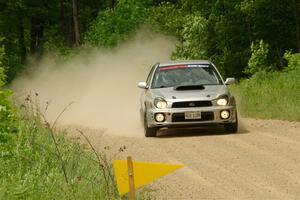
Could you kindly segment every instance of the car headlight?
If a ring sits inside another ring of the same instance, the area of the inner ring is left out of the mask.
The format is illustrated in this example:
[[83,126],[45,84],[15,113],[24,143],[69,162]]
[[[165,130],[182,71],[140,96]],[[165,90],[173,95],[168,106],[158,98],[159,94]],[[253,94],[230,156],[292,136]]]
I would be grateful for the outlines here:
[[162,98],[156,98],[154,101],[155,108],[156,107],[160,109],[166,108],[167,106],[167,102]]
[[221,106],[225,106],[229,103],[229,99],[228,95],[224,94],[222,95],[221,95],[217,98],[215,102],[216,102],[216,105]]
[[217,100],[217,104],[221,106],[223,106],[227,105],[228,101],[227,98],[221,98]]

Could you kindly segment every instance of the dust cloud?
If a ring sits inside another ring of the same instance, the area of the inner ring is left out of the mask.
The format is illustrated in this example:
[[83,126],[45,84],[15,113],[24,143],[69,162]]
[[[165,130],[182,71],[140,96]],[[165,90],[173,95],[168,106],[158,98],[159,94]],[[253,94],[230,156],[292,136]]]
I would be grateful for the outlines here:
[[247,126],[244,120],[246,119],[242,118],[242,117],[238,112],[238,133],[247,133],[248,131]]
[[110,50],[88,50],[83,51],[71,61],[65,62],[58,61],[51,55],[45,56],[40,62],[26,66],[29,70],[21,75],[12,83],[11,88],[16,91],[16,95],[18,99],[23,99],[26,95],[38,93],[38,99],[42,107],[49,101],[49,106],[46,113],[48,120],[53,122],[59,114],[69,103],[74,102],[63,114],[58,123],[64,125],[76,125],[96,129],[105,129],[105,133],[136,137],[143,136],[142,126],[139,114],[139,98],[141,89],[137,88],[137,82],[145,80],[151,66],[156,62],[169,59],[171,54],[175,47],[175,42],[174,38],[142,31],[137,34],[135,38],[116,49]]

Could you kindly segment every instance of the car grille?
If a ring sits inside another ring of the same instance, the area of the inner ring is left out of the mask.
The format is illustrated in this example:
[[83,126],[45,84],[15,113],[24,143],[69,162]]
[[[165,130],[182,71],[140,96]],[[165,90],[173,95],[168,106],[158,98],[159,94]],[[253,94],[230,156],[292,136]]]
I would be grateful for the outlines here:
[[212,102],[210,101],[187,101],[183,102],[175,102],[172,104],[172,108],[181,108],[196,107],[207,107],[212,106]]
[[182,122],[199,121],[205,121],[214,120],[214,113],[212,112],[201,112],[201,119],[185,119],[185,114],[183,113],[174,113],[172,116],[172,122]]

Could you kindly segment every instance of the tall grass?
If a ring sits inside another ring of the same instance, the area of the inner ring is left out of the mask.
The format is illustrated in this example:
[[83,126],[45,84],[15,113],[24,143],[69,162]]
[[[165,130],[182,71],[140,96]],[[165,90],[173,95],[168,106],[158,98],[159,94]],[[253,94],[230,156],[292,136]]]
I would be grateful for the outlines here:
[[[23,111],[19,112],[14,123],[16,128],[15,132],[10,134],[10,139],[3,142],[0,141],[1,146],[0,159],[0,199],[4,199],[8,200],[13,199],[73,199],[127,199],[127,197],[119,197],[117,192],[111,163],[106,159],[105,155],[97,152],[89,141],[87,137],[84,137],[89,145],[84,146],[78,142],[66,138],[64,132],[58,131],[47,122],[43,117],[43,113],[39,111],[37,107],[31,103],[34,102],[27,97],[27,105],[23,106]],[[141,195],[136,199],[145,199],[145,196]],[[83,136],[83,132],[79,131]]]
[[239,109],[242,116],[249,117],[269,119],[278,119],[294,121],[300,121],[300,54],[286,56],[289,62],[287,69],[282,72],[269,72],[261,71],[257,73],[249,79],[243,80],[237,85],[232,88],[233,93],[236,95],[239,103]]

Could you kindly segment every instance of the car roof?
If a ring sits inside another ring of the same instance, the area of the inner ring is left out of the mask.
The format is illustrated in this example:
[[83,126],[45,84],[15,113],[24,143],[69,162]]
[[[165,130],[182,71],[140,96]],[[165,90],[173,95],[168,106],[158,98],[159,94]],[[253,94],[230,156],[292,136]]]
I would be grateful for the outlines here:
[[159,67],[174,65],[178,65],[193,64],[211,64],[211,62],[207,60],[177,60],[173,61],[169,61],[161,62],[157,63],[159,64]]

